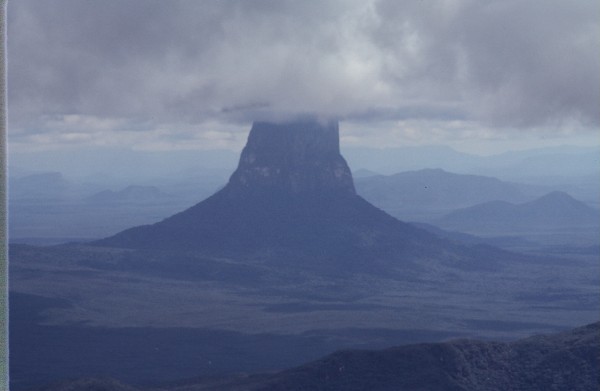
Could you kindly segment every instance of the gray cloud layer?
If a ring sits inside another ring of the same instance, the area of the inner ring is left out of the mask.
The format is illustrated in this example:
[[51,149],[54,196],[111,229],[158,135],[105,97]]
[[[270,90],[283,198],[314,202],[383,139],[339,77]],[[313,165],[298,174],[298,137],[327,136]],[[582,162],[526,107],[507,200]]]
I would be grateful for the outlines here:
[[388,119],[469,120],[490,127],[534,128],[572,123],[593,127],[600,125],[600,35],[599,6],[597,0],[570,2],[555,0],[442,1],[348,0],[305,1],[75,0],[21,0],[9,2],[9,107],[11,124],[20,129],[40,129],[51,118],[76,115],[127,120],[127,125],[154,123],[251,120],[257,117],[313,112],[358,120]]

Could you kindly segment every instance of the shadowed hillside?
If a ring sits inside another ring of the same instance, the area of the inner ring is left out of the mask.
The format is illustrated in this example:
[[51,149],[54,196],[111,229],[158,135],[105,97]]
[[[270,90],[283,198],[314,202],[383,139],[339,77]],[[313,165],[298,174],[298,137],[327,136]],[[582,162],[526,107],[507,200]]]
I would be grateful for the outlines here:
[[600,370],[600,322],[572,330],[548,336],[537,336],[507,343],[459,340],[442,343],[409,345],[378,351],[355,350],[338,352],[302,366],[270,375],[247,375],[224,378],[199,379],[156,388],[142,387],[135,389],[109,379],[101,380],[88,379],[62,383],[38,389],[40,391],[131,391],[135,390],[178,391],[278,391],[320,390],[325,391],[386,391],[390,390],[465,391],[495,391],[518,390],[541,391],[551,390],[588,391],[598,389]]

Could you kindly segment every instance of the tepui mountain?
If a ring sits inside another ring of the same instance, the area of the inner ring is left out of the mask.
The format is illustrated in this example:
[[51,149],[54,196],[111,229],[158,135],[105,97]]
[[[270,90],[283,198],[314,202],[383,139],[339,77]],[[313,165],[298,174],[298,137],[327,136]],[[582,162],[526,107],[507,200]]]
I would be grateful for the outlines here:
[[192,250],[218,256],[242,256],[266,259],[287,259],[298,258],[337,265],[358,266],[365,263],[376,264],[378,260],[409,262],[413,259],[434,259],[452,262],[474,260],[472,250],[452,244],[430,233],[398,220],[375,207],[356,194],[351,172],[339,149],[339,126],[337,121],[306,119],[281,123],[257,122],[253,124],[237,168],[223,188],[207,199],[181,212],[154,224],[132,228],[93,243],[97,245],[124,248],[166,250]]

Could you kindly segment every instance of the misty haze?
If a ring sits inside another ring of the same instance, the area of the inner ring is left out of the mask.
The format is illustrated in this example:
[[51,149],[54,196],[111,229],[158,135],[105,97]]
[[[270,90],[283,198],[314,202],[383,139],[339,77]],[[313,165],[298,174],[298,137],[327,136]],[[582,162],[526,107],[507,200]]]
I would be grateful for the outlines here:
[[597,137],[600,120],[599,62],[600,38],[596,3],[461,1],[435,4],[422,1],[225,2],[110,0],[101,2],[24,0],[7,4],[9,141],[8,178],[10,389],[15,391],[386,390],[600,390],[600,144]]

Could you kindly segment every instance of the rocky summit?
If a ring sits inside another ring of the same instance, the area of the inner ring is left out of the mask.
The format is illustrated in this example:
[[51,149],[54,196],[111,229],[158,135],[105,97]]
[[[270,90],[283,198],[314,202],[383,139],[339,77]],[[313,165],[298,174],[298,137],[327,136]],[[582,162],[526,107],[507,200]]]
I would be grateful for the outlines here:
[[311,197],[356,195],[350,170],[339,149],[339,131],[337,121],[304,120],[290,123],[278,124],[263,122],[254,123],[250,132],[246,146],[242,152],[237,170],[232,175],[227,188],[228,195],[234,197],[244,197],[252,194],[259,195],[276,194],[295,197]]

